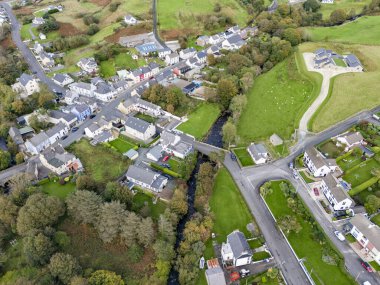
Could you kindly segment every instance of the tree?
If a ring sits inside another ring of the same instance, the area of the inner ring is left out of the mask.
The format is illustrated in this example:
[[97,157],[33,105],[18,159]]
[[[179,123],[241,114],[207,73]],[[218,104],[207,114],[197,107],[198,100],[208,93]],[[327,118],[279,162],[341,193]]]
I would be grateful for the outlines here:
[[66,198],[66,202],[69,215],[73,217],[77,223],[91,224],[95,224],[98,218],[98,211],[102,204],[102,198],[97,194],[93,192],[85,190],[77,190],[70,195]]
[[[254,76],[252,72],[246,72],[240,79],[240,84],[243,91],[246,92],[253,86],[254,80]],[[235,96],[238,97],[240,96]]]
[[98,270],[93,273],[92,273],[90,278],[89,279],[89,284],[92,285],[123,285],[125,284],[121,277],[114,272],[106,270]]
[[227,79],[222,79],[218,81],[217,89],[217,93],[219,97],[219,100],[224,109],[227,109],[229,105],[232,98],[237,95],[237,89],[235,85],[231,80]]
[[368,214],[373,214],[377,212],[380,208],[380,198],[374,195],[368,195],[366,199],[365,207]]
[[293,231],[293,232],[298,233],[302,230],[302,227],[294,216],[288,215],[285,216],[279,219],[279,223],[278,223],[281,229],[288,234]]
[[315,12],[319,10],[321,5],[319,1],[317,0],[307,0],[307,1],[303,3],[303,7],[306,11],[310,11]]
[[150,246],[154,241],[155,237],[154,225],[152,220],[149,216],[148,218],[142,219],[142,220],[137,230],[137,236],[139,243],[140,244],[146,248]]
[[18,152],[15,157],[16,164],[20,164],[24,162],[24,154],[22,152]]
[[129,212],[123,220],[121,225],[120,234],[121,237],[126,245],[128,246],[132,245],[135,241],[137,237],[137,230],[141,221],[141,217],[140,219],[134,212]]
[[97,192],[98,191],[98,187],[96,182],[91,176],[87,175],[81,175],[77,178],[76,182],[76,186],[78,190],[85,190]]
[[283,38],[289,42],[293,46],[295,46],[302,42],[302,33],[300,30],[292,28],[287,28],[283,33]]
[[244,95],[240,95],[232,98],[229,108],[232,113],[233,120],[235,124],[239,121],[240,116],[245,107],[247,103],[247,97]]
[[31,265],[36,266],[44,265],[48,263],[50,259],[56,248],[55,248],[54,244],[50,238],[46,236],[42,233],[40,233],[34,236],[28,236],[23,239],[23,251],[26,258]]
[[126,205],[127,209],[130,209],[132,205],[133,195],[131,191],[126,187],[121,185],[117,182],[108,182],[103,196],[104,196],[107,201],[119,201],[124,204]]
[[105,203],[100,207],[99,212],[98,220],[95,226],[98,232],[100,238],[106,243],[110,242],[120,234],[121,228],[126,215],[125,205],[120,203],[119,201],[114,201],[107,203]]
[[11,162],[11,156],[9,152],[8,151],[0,150],[0,170],[3,170],[9,167]]
[[18,207],[13,203],[9,197],[9,196],[0,195],[0,221],[6,225],[12,228],[16,226],[17,217],[18,213]]
[[72,278],[71,279],[69,284],[72,285],[89,285],[89,281],[86,279],[80,276],[75,276]]
[[269,268],[267,272],[267,276],[272,279],[275,279],[278,275],[279,271],[278,268],[274,267],[275,268]]
[[51,258],[48,267],[52,276],[57,278],[65,284],[68,284],[71,278],[81,273],[81,268],[79,264],[75,258],[69,254],[59,253],[55,253]]
[[59,198],[51,196],[46,195],[41,193],[37,193],[29,197],[26,202],[24,206],[20,209],[19,214],[17,220],[17,230],[20,235],[26,235],[30,230],[35,229],[42,229],[48,226],[52,225],[57,222],[58,218],[65,213],[65,208],[63,202]]
[[346,21],[347,17],[345,10],[341,9],[336,9],[338,10],[334,10],[330,15],[330,20],[331,24],[341,24]]
[[26,200],[30,195],[33,191],[34,188],[31,187],[31,183],[33,179],[32,175],[28,173],[19,173],[15,175],[14,175],[9,182],[9,184],[11,191],[10,197],[15,204],[19,206],[23,206],[24,205]]
[[214,66],[216,63],[216,59],[214,55],[212,54],[208,54],[207,57],[207,61],[210,66]]
[[42,108],[47,108],[51,107],[52,104],[55,97],[51,91],[50,91],[46,85],[41,85],[40,90],[38,94],[38,106]]
[[185,215],[186,214],[188,209],[187,198],[187,192],[185,187],[177,187],[174,192],[170,205],[171,210],[175,213],[181,216]]
[[222,128],[223,140],[226,146],[228,145],[229,147],[236,139],[237,132],[236,125],[230,120],[228,120],[223,126]]

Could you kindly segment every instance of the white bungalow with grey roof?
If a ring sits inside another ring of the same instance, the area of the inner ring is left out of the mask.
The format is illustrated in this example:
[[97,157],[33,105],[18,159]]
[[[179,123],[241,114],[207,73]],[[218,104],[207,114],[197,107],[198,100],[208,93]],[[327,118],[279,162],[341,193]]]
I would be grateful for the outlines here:
[[236,230],[227,236],[227,242],[222,244],[221,251],[222,262],[226,266],[232,266],[236,267],[251,264],[252,260],[253,253],[243,233],[238,230]]
[[364,139],[361,133],[359,132],[351,132],[344,134],[337,137],[337,141],[342,144],[346,146],[345,150],[347,151],[353,148],[361,145],[364,143]]
[[32,21],[33,24],[36,25],[41,25],[45,23],[45,20],[41,17],[35,17]]
[[236,34],[228,38],[223,41],[221,47],[223,48],[221,49],[231,50],[235,50],[239,49],[244,45],[247,43],[242,39],[240,35]]
[[81,68],[84,71],[88,73],[94,73],[98,72],[99,69],[97,64],[94,58],[90,57],[92,58],[82,58],[77,64],[77,66]]
[[162,156],[163,152],[163,148],[162,145],[158,144],[149,150],[146,155],[147,158],[153,161],[158,162]]
[[38,80],[36,79],[32,76],[28,74],[23,73],[15,84],[12,85],[12,89],[22,97],[24,98],[29,96],[35,93],[40,91]]
[[54,143],[58,140],[65,136],[69,133],[70,128],[65,124],[61,122],[59,122],[54,126],[46,131],[46,134],[49,138],[50,145]]
[[126,135],[143,141],[147,141],[148,140],[155,135],[156,131],[156,127],[152,124],[145,121],[141,119],[133,117],[128,117],[125,122],[125,129],[122,133]]
[[251,144],[247,149],[248,152],[251,156],[255,164],[262,164],[266,162],[269,156],[269,154],[267,150],[263,144],[259,144],[251,143]]
[[304,154],[303,161],[305,165],[313,176],[316,177],[322,177],[327,175],[328,174],[333,172],[338,169],[338,167],[334,159],[328,159],[324,158],[322,154],[315,149],[314,147],[311,147],[306,150]]
[[178,63],[180,59],[180,55],[179,57],[178,53],[174,52],[174,53],[169,54],[165,56],[165,63],[168,65],[172,65]]
[[76,82],[69,85],[69,87],[70,91],[79,95],[87,96],[89,97],[93,96],[94,89],[96,88],[96,87],[89,83],[81,82]]
[[208,285],[226,285],[226,282],[224,272],[219,265],[218,267],[210,268],[205,271],[206,280]]
[[128,15],[124,16],[124,22],[128,25],[136,25],[138,22],[136,18],[131,15]]
[[53,123],[53,124],[57,124],[60,122],[64,123],[65,124],[69,127],[70,127],[74,126],[77,122],[78,120],[76,116],[74,114],[70,113],[65,113],[61,111],[57,110],[52,110],[48,113],[47,117],[47,121]]
[[197,52],[195,48],[191,47],[192,48],[188,48],[181,50],[179,54],[180,58],[185,60],[188,59],[196,54],[196,52]]
[[351,198],[346,191],[335,177],[331,174],[327,174],[322,180],[320,184],[320,187],[323,193],[335,211],[344,210],[349,209],[355,205],[354,201]]
[[160,142],[165,152],[171,153],[173,155],[179,158],[183,159],[190,154],[193,150],[193,148],[191,144],[181,141],[181,139],[178,135],[168,131],[164,130],[161,134],[160,138]]
[[62,87],[63,87],[70,84],[74,82],[73,78],[71,78],[68,74],[62,73],[64,74],[54,74],[54,77],[53,75],[52,79],[54,82]]
[[165,186],[166,186],[168,179],[160,174],[156,172],[151,171],[151,170],[135,166],[136,165],[130,165],[126,174],[126,178],[131,182],[139,186],[157,193],[162,191]]

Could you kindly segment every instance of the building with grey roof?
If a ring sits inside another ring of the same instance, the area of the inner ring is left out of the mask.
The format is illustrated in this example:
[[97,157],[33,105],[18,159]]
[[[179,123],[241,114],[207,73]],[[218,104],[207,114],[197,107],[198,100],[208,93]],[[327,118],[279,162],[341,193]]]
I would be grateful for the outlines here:
[[152,124],[145,121],[141,119],[133,117],[128,117],[125,122],[125,129],[122,133],[128,136],[142,141],[146,141],[148,140],[155,135],[156,131],[156,127]]
[[18,128],[11,126],[8,133],[11,138],[13,141],[17,146],[23,144],[24,142],[24,141],[20,132]]
[[358,68],[356,67],[362,68],[362,65],[358,58],[355,55],[351,54],[350,54],[345,57],[345,61],[348,67],[349,67]]
[[125,156],[132,160],[133,160],[137,159],[139,155],[137,151],[133,149],[131,149],[129,150],[123,154]]
[[139,112],[150,116],[157,117],[161,115],[162,111],[161,107],[145,100],[136,97],[132,97],[120,103],[117,108],[124,114],[128,114],[132,112]]
[[208,285],[226,285],[226,282],[223,270],[222,271],[221,267],[217,267],[213,268],[210,268],[205,271],[206,279]]
[[162,145],[159,144],[153,147],[147,152],[146,156],[147,158],[156,162],[158,162],[162,156],[163,152],[163,148]]
[[49,136],[43,131],[38,134],[27,140],[26,140],[25,144],[27,151],[28,151],[32,154],[37,154],[44,149],[50,145],[50,143]]
[[318,151],[313,147],[307,148],[304,154],[303,161],[305,165],[313,176],[316,177],[320,177],[325,176],[330,173],[333,172],[338,169],[338,168],[337,164],[333,161],[332,160],[328,160]]
[[345,210],[349,209],[355,205],[354,201],[351,198],[335,177],[331,174],[327,174],[326,176],[322,178],[321,185],[320,187],[323,193],[335,211]]
[[165,186],[166,186],[167,182],[167,178],[158,173],[148,169],[139,167],[134,165],[130,165],[126,174],[126,178],[131,182],[139,186],[157,193],[162,191]]
[[39,92],[40,90],[39,84],[37,79],[30,75],[29,74],[23,73],[15,84],[12,85],[12,87],[13,91],[18,92],[20,96],[24,98],[33,94],[34,93]]
[[100,134],[95,135],[91,142],[92,145],[96,145],[100,143],[105,143],[114,140],[115,138],[110,130],[104,130],[99,133]]
[[175,156],[179,158],[183,159],[193,151],[193,149],[192,145],[181,140],[180,136],[177,135],[171,132],[164,130],[161,134],[160,138],[160,142],[165,152],[170,153]]
[[344,134],[337,137],[337,141],[340,143],[345,145],[346,147],[346,151],[353,148],[354,147],[362,145],[364,142],[364,138],[360,132],[351,132]]
[[67,113],[57,110],[50,110],[48,114],[48,121],[55,124],[61,122],[65,124],[70,127],[74,126],[77,122],[78,121],[76,116],[72,113]]
[[248,152],[251,156],[255,164],[262,164],[266,162],[269,156],[269,154],[267,150],[263,144],[259,144],[251,143],[251,144],[247,149]]
[[74,82],[74,81],[69,75],[64,73],[63,74],[57,73],[59,74],[54,74],[54,77],[53,75],[52,79],[54,82],[62,87],[63,87],[70,84]]
[[227,242],[222,244],[221,253],[223,264],[226,266],[234,266],[236,267],[246,265],[251,263],[252,259],[253,253],[243,233],[238,230],[236,230],[227,236]]
[[235,50],[241,48],[246,42],[242,39],[240,35],[236,34],[233,35],[223,41],[221,46],[223,49],[230,50]]

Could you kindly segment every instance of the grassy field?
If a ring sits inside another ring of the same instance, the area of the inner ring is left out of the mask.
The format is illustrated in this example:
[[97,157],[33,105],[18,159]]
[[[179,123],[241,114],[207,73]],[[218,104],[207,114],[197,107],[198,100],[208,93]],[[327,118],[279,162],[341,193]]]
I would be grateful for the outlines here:
[[335,58],[334,61],[334,63],[338,66],[342,67],[346,67],[347,66],[343,59],[337,58]]
[[287,215],[295,216],[302,227],[301,231],[297,235],[293,232],[287,235],[288,240],[299,257],[306,257],[305,265],[310,273],[312,268],[313,270],[312,277],[316,284],[332,284],[339,285],[356,284],[348,277],[348,273],[346,272],[338,266],[334,265],[330,265],[322,261],[323,249],[330,246],[327,244],[321,244],[312,238],[312,226],[300,216],[295,214],[287,205],[287,199],[279,187],[280,181],[276,181],[272,183],[273,193],[268,195],[265,199],[274,216],[278,219]]
[[357,186],[363,183],[373,177],[371,173],[371,170],[380,166],[378,162],[374,159],[370,159],[362,163],[361,161],[361,163],[346,171],[343,177],[344,180],[351,184],[352,188]]
[[150,123],[154,123],[158,120],[157,119],[151,116],[141,113],[138,113],[134,116]]
[[372,222],[379,226],[380,226],[380,214],[378,214],[374,216],[371,220]]
[[57,182],[51,181],[49,181],[49,182],[39,186],[42,191],[47,194],[51,196],[55,196],[59,198],[64,199],[71,193],[75,191],[76,187],[75,183],[69,182],[64,185],[61,185],[57,179]]
[[365,72],[361,73],[351,73],[343,74],[333,78],[330,83],[330,92],[328,97],[314,115],[310,121],[310,129],[315,132],[319,132],[363,110],[372,108],[380,104],[380,98],[378,95],[378,79],[380,76],[380,46],[354,45],[350,45],[327,43],[306,43],[299,46],[300,52],[311,52],[320,47],[325,47],[330,48],[342,54],[347,53],[353,53],[358,57],[365,68]]
[[79,157],[85,169],[85,172],[92,176],[92,178],[98,182],[103,183],[114,180],[124,173],[127,169],[129,165],[128,160],[123,158],[121,154],[119,154],[111,149],[104,146],[100,145],[94,147],[86,140],[82,139],[82,140],[70,146],[70,150],[78,157]]
[[[154,220],[158,220],[159,216],[165,212],[166,206],[165,202],[161,201],[159,201],[155,204],[153,204],[152,197],[154,197],[141,192],[139,192],[134,195],[133,200],[132,210],[136,212],[138,212],[144,216],[149,216],[153,218]],[[145,205],[147,206],[145,209]]]
[[326,41],[332,42],[349,43],[361,44],[376,45],[380,45],[380,31],[379,27],[380,23],[380,16],[366,16],[358,19],[353,22],[346,23],[340,26],[328,27],[314,27],[306,28],[306,32],[310,37],[311,40],[315,42]]
[[297,53],[284,61],[277,65],[270,71],[258,77],[253,87],[247,94],[248,100],[247,105],[240,118],[238,125],[238,133],[245,145],[254,140],[267,138],[274,133],[287,140],[298,126],[299,121],[304,112],[319,93],[321,77],[314,73],[306,73],[303,60]]
[[369,0],[334,0],[334,4],[321,4],[321,8],[318,12],[322,13],[323,17],[323,19],[329,19],[330,13],[337,9],[341,9],[345,10],[347,14],[349,13],[351,9],[355,9],[356,14],[359,14],[362,10],[364,6],[369,4],[372,2]]
[[116,70],[113,62],[111,61],[102,61],[100,64],[100,73],[104,78],[108,78],[115,75],[116,74]]
[[233,149],[233,151],[237,158],[240,162],[240,163],[243,167],[248,166],[254,165],[254,162],[251,156],[248,152],[246,148],[244,147],[242,148],[237,148]]
[[185,133],[189,134],[193,136],[197,139],[202,139],[208,132],[214,122],[216,121],[220,114],[220,108],[215,104],[208,103],[204,103],[197,107],[197,109],[188,116],[188,120],[177,127],[177,129]]
[[208,1],[198,0],[177,1],[173,0],[158,0],[157,7],[159,23],[161,31],[162,30],[191,29],[202,29],[203,25],[196,20],[196,16],[201,15],[211,15],[216,13],[213,10],[216,3],[220,4],[222,8],[221,12],[231,17],[235,22],[241,26],[245,26],[249,18],[246,10],[235,0],[223,0],[219,1],[213,0]]
[[137,146],[136,145],[128,141],[121,138],[118,138],[110,142],[109,143],[109,144],[117,149],[120,153],[124,153],[133,148]]

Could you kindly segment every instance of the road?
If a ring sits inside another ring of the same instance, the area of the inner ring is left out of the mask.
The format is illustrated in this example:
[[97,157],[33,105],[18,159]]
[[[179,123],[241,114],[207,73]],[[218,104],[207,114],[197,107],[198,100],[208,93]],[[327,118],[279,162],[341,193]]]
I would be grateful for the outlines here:
[[2,2],[0,4],[7,12],[11,25],[11,31],[12,39],[23,56],[31,71],[39,78],[42,83],[46,84],[51,91],[55,91],[60,92],[64,94],[65,89],[60,86],[56,84],[48,77],[46,75],[39,63],[31,51],[23,41],[22,42],[20,31],[20,24],[17,19],[12,10],[12,9],[8,3]]
[[168,48],[168,47],[165,43],[160,37],[158,30],[158,24],[157,7],[156,9],[157,4],[157,0],[153,0],[152,3],[153,22],[153,33],[156,40],[162,47],[163,48]]

